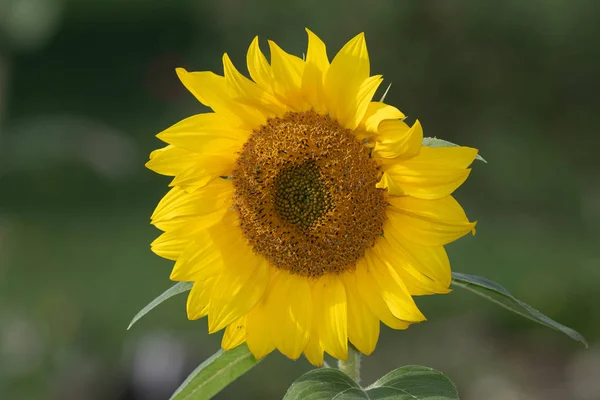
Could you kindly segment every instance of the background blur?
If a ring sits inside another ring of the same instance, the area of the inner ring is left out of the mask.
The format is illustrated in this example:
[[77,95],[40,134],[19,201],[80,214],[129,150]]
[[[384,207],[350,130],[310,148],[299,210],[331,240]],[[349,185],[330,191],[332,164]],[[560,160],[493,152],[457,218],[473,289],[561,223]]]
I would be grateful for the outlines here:
[[[460,290],[446,296],[417,299],[430,321],[400,333],[385,328],[375,354],[364,359],[363,376],[367,384],[396,366],[419,363],[445,371],[458,385],[465,400],[600,400],[600,256],[598,249],[600,214],[599,145],[600,71],[600,1],[357,1],[244,1],[0,0],[0,366],[0,399],[88,399],[165,400],[192,369],[219,348],[220,334],[208,336],[205,321],[187,322],[183,295],[164,303],[129,331],[125,330],[134,313],[169,286],[171,263],[150,253],[149,244],[159,233],[149,225],[149,217],[170,181],[143,168],[150,151],[163,145],[153,135],[181,119],[204,109],[177,81],[174,67],[222,72],[221,55],[226,51],[243,72],[247,46],[255,35],[276,41],[286,50],[299,55],[306,49],[305,25],[322,37],[332,57],[342,44],[360,31],[366,31],[372,70],[394,84],[386,100],[423,124],[426,134],[478,148],[490,164],[476,162],[471,177],[457,194],[471,218],[479,221],[477,237],[466,237],[448,248],[455,271],[485,275],[553,318],[580,331],[590,342],[590,349]],[[219,398],[280,399],[290,383],[311,367],[304,359],[294,362],[275,353],[220,394]]]

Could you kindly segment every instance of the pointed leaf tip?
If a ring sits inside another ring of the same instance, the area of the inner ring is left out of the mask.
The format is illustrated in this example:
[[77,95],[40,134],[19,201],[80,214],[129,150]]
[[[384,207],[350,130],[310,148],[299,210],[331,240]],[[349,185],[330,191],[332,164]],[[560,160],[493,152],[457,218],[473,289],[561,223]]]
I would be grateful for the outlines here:
[[149,312],[157,306],[169,298],[189,290],[192,288],[193,284],[192,282],[178,282],[153,300],[135,315],[126,330],[128,330],[138,321]]
[[512,295],[502,286],[486,278],[474,275],[452,272],[453,280],[451,285],[468,290],[497,304],[509,310],[526,318],[561,332],[573,339],[581,343],[587,348],[588,344],[584,337],[578,332],[555,321],[540,312]]

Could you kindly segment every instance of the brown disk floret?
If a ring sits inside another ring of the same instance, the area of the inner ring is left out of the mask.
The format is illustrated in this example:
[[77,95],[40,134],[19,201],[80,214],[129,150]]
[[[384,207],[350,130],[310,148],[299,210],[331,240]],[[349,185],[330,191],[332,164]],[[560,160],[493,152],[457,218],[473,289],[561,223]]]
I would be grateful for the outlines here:
[[255,251],[267,259],[275,266],[303,276],[317,277],[327,273],[340,273],[354,267],[357,261],[382,233],[387,203],[384,190],[375,187],[381,176],[377,163],[369,157],[369,150],[358,141],[350,130],[343,128],[328,116],[309,111],[298,113],[290,112],[279,118],[269,119],[266,124],[255,129],[241,151],[232,176],[234,191],[233,201],[243,233]]

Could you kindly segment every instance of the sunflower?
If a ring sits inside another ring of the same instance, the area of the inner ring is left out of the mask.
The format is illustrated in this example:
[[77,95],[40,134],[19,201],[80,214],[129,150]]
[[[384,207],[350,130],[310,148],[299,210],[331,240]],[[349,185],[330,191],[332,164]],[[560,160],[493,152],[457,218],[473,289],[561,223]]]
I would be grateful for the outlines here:
[[226,53],[223,57],[224,76],[208,72],[189,72],[181,68],[175,70],[183,85],[212,112],[193,115],[156,135],[169,145],[151,153],[147,167],[160,174],[174,177],[169,191],[159,203],[150,222],[164,232],[150,245],[157,255],[175,261],[170,279],[194,283],[187,300],[187,316],[193,320],[207,316],[210,334],[224,329],[222,349],[230,349],[245,342],[258,359],[276,349],[293,360],[303,353],[313,365],[322,365],[325,351],[337,359],[347,359],[349,341],[363,354],[372,354],[378,340],[381,322],[396,330],[424,320],[412,296],[448,293],[452,275],[444,245],[474,230],[475,222],[470,222],[451,193],[465,181],[478,150],[466,147],[422,147],[423,131],[419,121],[407,126],[403,113],[391,105],[371,100],[382,81],[381,75],[371,75],[364,33],[352,38],[330,62],[323,42],[308,29],[308,47],[305,59],[291,55],[269,40],[270,64],[260,49],[257,37],[251,43],[246,57],[250,80],[237,70]]

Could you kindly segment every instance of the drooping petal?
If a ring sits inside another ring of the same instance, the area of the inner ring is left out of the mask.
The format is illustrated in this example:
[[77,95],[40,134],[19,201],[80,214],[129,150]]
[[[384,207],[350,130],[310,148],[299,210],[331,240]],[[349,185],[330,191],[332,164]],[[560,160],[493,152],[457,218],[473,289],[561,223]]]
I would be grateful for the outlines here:
[[389,196],[402,196],[404,192],[402,190],[400,186],[385,172],[383,172],[380,181],[376,184],[376,188],[387,189]]
[[313,366],[319,367],[323,365],[324,357],[324,350],[320,343],[316,328],[313,323],[313,328],[311,334],[304,352],[306,358]]
[[214,283],[209,309],[208,317],[209,333],[213,333],[222,329],[236,319],[248,313],[257,303],[263,295],[269,279],[269,267],[265,259],[250,252],[245,253],[246,257],[240,257],[240,262],[244,265],[238,265],[236,269],[225,267]]
[[270,285],[269,296],[267,300],[267,306],[271,320],[271,337],[276,346],[283,354],[292,359],[297,359],[302,353],[305,348],[310,335],[312,314],[311,288],[306,278],[301,276],[291,274],[283,270],[279,270],[273,275]]
[[308,45],[305,68],[302,80],[302,90],[309,104],[319,113],[324,113],[327,107],[325,101],[323,88],[324,78],[330,65],[326,50],[326,46],[317,35],[306,28],[308,36]]
[[263,89],[272,93],[273,92],[272,83],[273,77],[271,67],[266,58],[260,49],[258,36],[256,36],[251,43],[248,50],[246,60],[249,73],[252,79]]
[[466,180],[470,172],[467,167],[472,163],[477,154],[477,150],[469,147],[433,147],[423,146],[418,156],[389,165],[384,165],[385,174],[393,181],[400,190],[400,195],[407,195],[423,199],[438,199],[450,195]]
[[172,188],[161,200],[155,210],[151,218],[151,223],[161,229],[166,229],[166,225],[171,222],[178,221],[185,223],[185,219],[211,214],[222,210],[228,207],[231,203],[232,192],[233,188],[230,180],[223,179],[219,178],[209,183],[205,186],[191,193],[189,193],[178,187]]
[[239,149],[247,139],[250,133],[248,130],[232,127],[223,116],[215,113],[206,113],[204,114],[198,114],[187,118],[159,133],[157,137],[167,143],[196,153],[205,154],[212,154],[233,153]]
[[372,313],[361,297],[356,286],[356,277],[352,272],[340,275],[345,287],[348,307],[348,337],[352,344],[362,353],[368,355],[372,353],[375,348],[379,337],[380,327],[379,320],[376,315]]
[[348,326],[347,319],[347,305],[345,288],[337,275],[323,275],[314,282],[312,290],[313,302],[313,322],[316,326],[317,333],[319,337],[320,343],[324,350],[336,358],[344,360],[347,358],[348,346],[348,341],[347,330]]
[[226,327],[222,340],[221,346],[223,350],[229,350],[234,348],[238,346],[243,343],[246,339],[246,315],[238,319]]
[[269,118],[282,115],[286,108],[277,100],[273,94],[267,91],[255,83],[243,76],[235,67],[226,53],[223,56],[223,62],[225,79],[234,98],[239,102],[262,112],[265,117]]
[[206,316],[208,312],[208,307],[211,299],[212,287],[212,283],[214,282],[214,278],[210,278],[205,281],[195,281],[187,299],[186,308],[188,319],[195,320]]
[[364,34],[361,33],[346,43],[334,58],[327,72],[324,85],[327,107],[331,115],[344,127],[353,130],[357,127],[363,115],[357,120],[357,104],[355,100],[358,96],[359,91],[361,87],[370,74],[370,64]]
[[475,222],[469,222],[460,204],[451,196],[433,200],[425,200],[406,196],[402,197],[389,197],[388,201],[391,206],[387,214],[389,222],[387,232],[384,231],[384,235],[390,234],[407,241],[424,246],[441,246],[454,241],[470,232],[475,232]]
[[391,328],[400,330],[407,329],[410,324],[410,322],[399,319],[392,314],[381,294],[381,290],[379,285],[372,274],[368,271],[366,261],[364,257],[358,261],[355,272],[356,276],[356,286],[362,299],[372,312],[376,315],[378,319]]
[[[441,294],[448,293],[451,276],[450,266],[443,246],[426,247],[404,242],[398,239],[392,234],[386,235],[378,239],[373,249],[373,253],[399,276],[411,295],[424,295],[437,293]],[[384,224],[384,232],[387,231]]]
[[[449,260],[446,251],[443,246],[422,246],[409,241],[404,240],[393,233],[385,234],[384,240],[389,244],[389,248],[383,246],[375,249],[382,258],[386,257],[394,268],[403,276],[409,274],[423,282],[422,293],[410,293],[414,294],[448,293],[451,280],[451,270]],[[387,226],[385,226],[390,223],[388,220],[384,226],[384,232],[388,231]],[[420,275],[424,275],[427,279],[421,278]],[[389,255],[384,254],[389,251]]]
[[376,133],[381,122],[390,119],[395,120],[405,118],[405,115],[395,107],[381,102],[370,102],[363,118],[358,127],[358,129]]
[[229,324],[234,320],[248,313],[259,301],[263,295],[269,281],[270,272],[268,262],[261,256],[254,253],[251,247],[243,236],[241,230],[234,221],[232,210],[220,223],[213,226],[210,230],[213,241],[220,251],[220,256],[223,267],[213,286],[213,290],[209,310],[208,324],[210,333],[216,332]]
[[377,139],[374,151],[374,156],[386,159],[405,158],[414,157],[418,155],[421,148],[421,144],[423,139],[423,128],[418,120],[409,128],[407,124],[400,120],[385,120],[379,125]]
[[301,89],[305,64],[303,60],[284,51],[274,41],[268,41],[271,53],[271,67],[273,75],[273,88],[277,98],[295,111],[307,110],[309,105],[303,100]]
[[236,102],[232,97],[225,78],[208,71],[194,72],[189,72],[182,68],[177,68],[176,71],[179,78],[186,88],[204,105],[211,108],[214,112],[223,117],[228,121],[231,126],[247,128],[252,129],[264,123],[266,119],[262,113],[247,106]]
[[273,323],[269,315],[263,302],[261,301],[247,314],[246,333],[246,340],[249,349],[256,358],[258,359],[262,358],[274,350],[275,346],[270,335],[270,324]]
[[375,256],[373,251],[367,250],[365,257],[367,264],[367,268],[366,272],[372,276],[379,286],[379,294],[387,305],[391,313],[397,318],[409,322],[419,322],[425,320],[425,318],[416,305],[412,297],[409,293],[404,283],[398,274],[384,262]]

